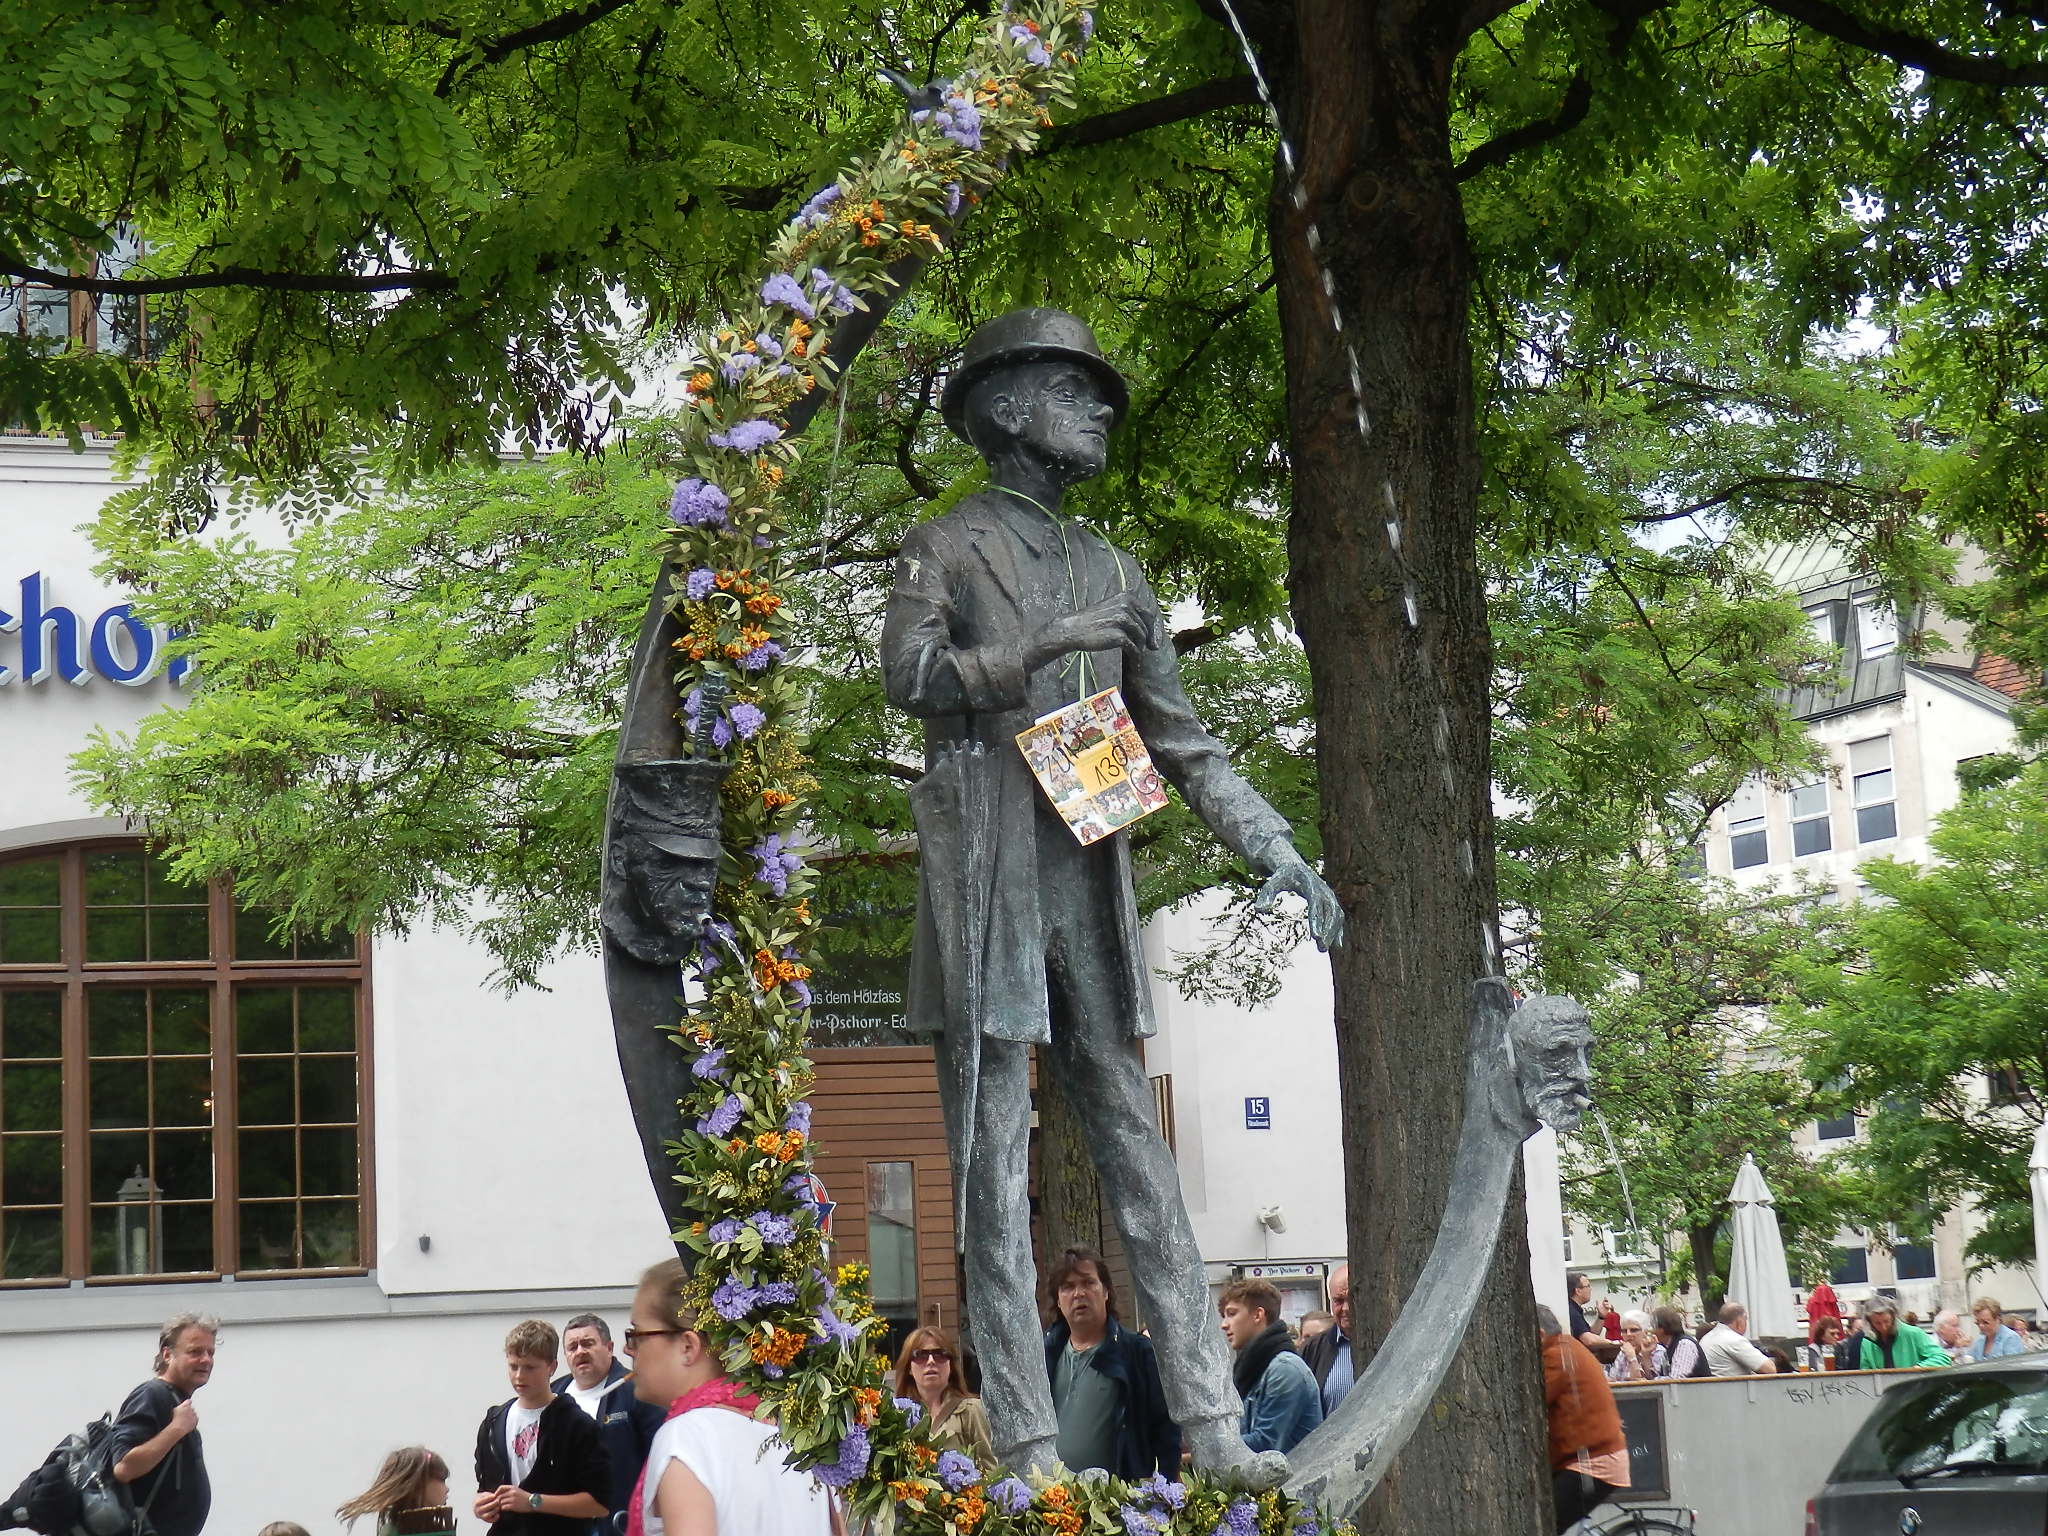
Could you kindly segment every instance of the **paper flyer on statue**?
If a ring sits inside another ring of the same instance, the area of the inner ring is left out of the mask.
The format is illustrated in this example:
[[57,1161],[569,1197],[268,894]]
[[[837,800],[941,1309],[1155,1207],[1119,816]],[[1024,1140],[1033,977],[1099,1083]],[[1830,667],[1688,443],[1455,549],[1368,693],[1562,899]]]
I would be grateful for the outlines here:
[[1119,688],[1112,687],[1042,716],[1015,738],[1039,783],[1081,843],[1090,845],[1168,804],[1161,777],[1131,719]]

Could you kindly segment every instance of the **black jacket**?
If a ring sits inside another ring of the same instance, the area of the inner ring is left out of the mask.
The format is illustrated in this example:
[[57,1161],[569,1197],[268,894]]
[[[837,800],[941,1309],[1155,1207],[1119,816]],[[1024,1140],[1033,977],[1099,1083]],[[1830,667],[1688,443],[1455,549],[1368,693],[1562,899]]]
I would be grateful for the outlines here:
[[[128,1490],[138,1510],[147,1504],[149,1522],[159,1536],[199,1536],[210,1511],[211,1493],[200,1433],[196,1430],[175,1444],[155,1469],[133,1480]],[[168,1426],[175,1407],[188,1396],[160,1378],[151,1378],[131,1392],[120,1408],[115,1424],[116,1458],[153,1438]]]
[[1299,1353],[1312,1370],[1319,1389],[1327,1386],[1327,1378],[1337,1356],[1339,1347],[1349,1348],[1349,1341],[1334,1324],[1312,1337],[1300,1347]]
[[[1108,1470],[1115,1476],[1134,1481],[1158,1473],[1178,1481],[1181,1456],[1181,1430],[1167,1411],[1156,1355],[1150,1339],[1126,1329],[1112,1317],[1104,1340],[1089,1354],[1089,1367],[1110,1377],[1116,1386],[1119,1409],[1113,1464]],[[1045,1336],[1047,1379],[1053,1381],[1061,1353],[1069,1342],[1069,1327],[1062,1317]]]
[[[599,1427],[567,1396],[558,1396],[541,1412],[535,1462],[527,1478],[518,1485],[533,1493],[552,1494],[587,1493],[609,1509],[613,1495],[610,1462]],[[503,1430],[510,1401],[491,1408],[480,1425],[475,1454],[476,1481],[480,1492],[493,1491],[510,1482],[509,1455]],[[492,1528],[493,1536],[586,1536],[590,1521],[521,1510],[502,1515]]]
[[[610,1513],[606,1520],[592,1523],[592,1531],[624,1532],[630,1498],[647,1458],[654,1435],[664,1421],[665,1409],[659,1405],[641,1402],[635,1395],[632,1375],[615,1358],[607,1376],[608,1389],[600,1399],[596,1421],[610,1462],[611,1496],[605,1500]],[[565,1397],[574,1377],[565,1374],[551,1385],[555,1392]]]

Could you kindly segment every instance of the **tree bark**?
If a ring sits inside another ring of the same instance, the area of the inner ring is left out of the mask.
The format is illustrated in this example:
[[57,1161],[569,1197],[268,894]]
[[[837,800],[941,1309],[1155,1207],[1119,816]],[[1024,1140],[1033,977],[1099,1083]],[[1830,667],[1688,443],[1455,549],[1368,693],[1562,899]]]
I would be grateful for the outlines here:
[[[1461,1116],[1467,991],[1473,978],[1498,968],[1485,938],[1495,917],[1488,731],[1489,634],[1476,552],[1479,469],[1467,324],[1471,264],[1449,145],[1450,73],[1462,40],[1435,0],[1299,0],[1266,52],[1306,199],[1298,208],[1283,168],[1269,219],[1286,358],[1293,501],[1289,534],[1292,608],[1314,679],[1326,873],[1346,907],[1351,936],[1333,961],[1356,1349],[1363,1363],[1386,1336],[1430,1250],[1444,1205]],[[1518,1179],[1481,1314],[1433,1410],[1359,1519],[1366,1534],[1522,1536],[1549,1528],[1541,1385]],[[1350,375],[1355,355],[1371,430],[1360,434]]]
[[1701,1298],[1703,1315],[1711,1319],[1725,1299],[1725,1278],[1716,1272],[1715,1247],[1719,1229],[1718,1223],[1689,1228],[1688,1238],[1693,1264],[1694,1287]]

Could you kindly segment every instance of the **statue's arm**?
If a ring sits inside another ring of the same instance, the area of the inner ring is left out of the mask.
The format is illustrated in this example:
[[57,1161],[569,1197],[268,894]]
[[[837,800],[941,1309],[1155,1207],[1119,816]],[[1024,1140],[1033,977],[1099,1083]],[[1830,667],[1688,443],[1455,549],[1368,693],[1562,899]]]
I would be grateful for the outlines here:
[[913,716],[923,718],[1014,709],[1025,703],[1027,679],[1023,636],[1013,633],[980,645],[965,648],[955,642],[954,620],[962,574],[952,541],[933,523],[912,530],[898,558],[891,592],[886,606],[881,651],[885,690],[891,704]]
[[1218,839],[1265,877],[1295,857],[1290,825],[1231,765],[1226,750],[1204,727],[1185,691],[1169,633],[1158,619],[1159,603],[1147,584],[1139,590],[1154,619],[1153,631],[1163,637],[1158,647],[1126,647],[1123,653],[1124,694],[1134,722],[1160,770]]

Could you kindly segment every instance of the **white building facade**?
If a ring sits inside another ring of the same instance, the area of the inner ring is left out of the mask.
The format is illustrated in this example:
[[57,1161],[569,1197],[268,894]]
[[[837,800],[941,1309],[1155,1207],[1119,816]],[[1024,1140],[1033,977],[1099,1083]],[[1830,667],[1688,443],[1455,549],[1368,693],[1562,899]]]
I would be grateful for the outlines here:
[[[1784,589],[1795,593],[1821,641],[1841,648],[1841,665],[1794,690],[1792,706],[1825,754],[1825,765],[1803,784],[1779,787],[1752,780],[1711,821],[1702,849],[1708,872],[1744,886],[1814,885],[1822,902],[1856,901],[1871,895],[1859,867],[1873,858],[1930,863],[1929,830],[1961,795],[1959,768],[1973,758],[2011,750],[2015,739],[2010,713],[2019,679],[2009,663],[1972,650],[1962,626],[1925,615],[1911,616],[1934,640],[1923,656],[1901,652],[1902,624],[1872,577],[1857,575],[1827,546],[1807,545],[1773,551],[1766,568]],[[2033,1276],[2022,1270],[1996,1269],[1969,1275],[1963,1252],[1978,1223],[1975,1211],[1929,1190],[1928,1209],[1943,1213],[1927,1243],[1898,1232],[1840,1232],[1832,1286],[1846,1303],[1882,1292],[1925,1319],[1947,1307],[1967,1315],[1971,1297],[1993,1295],[2009,1310],[2041,1318],[2045,1308]],[[1650,1298],[1654,1266],[1616,1238],[1575,1225],[1568,1236],[1578,1268],[1624,1305]],[[1854,1115],[1801,1127],[1794,1140],[1818,1157],[1851,1144],[1863,1133]],[[1980,1081],[1962,1086],[1983,1098],[1997,1087]]]

